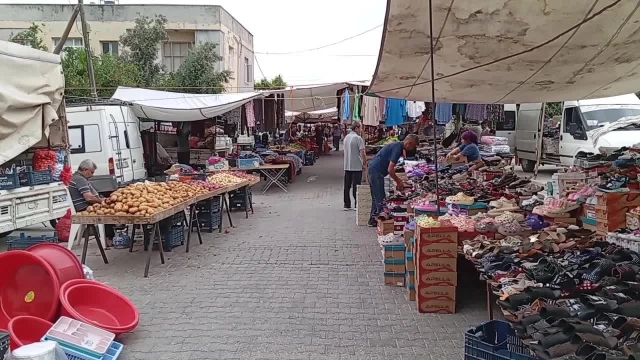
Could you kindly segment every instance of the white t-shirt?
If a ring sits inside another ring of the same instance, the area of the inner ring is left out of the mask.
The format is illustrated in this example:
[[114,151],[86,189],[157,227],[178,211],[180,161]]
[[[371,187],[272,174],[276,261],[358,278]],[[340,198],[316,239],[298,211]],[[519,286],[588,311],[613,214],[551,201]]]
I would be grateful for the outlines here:
[[354,131],[350,131],[344,139],[344,171],[363,171],[363,160],[361,155],[361,151],[365,149],[365,144],[363,139]]

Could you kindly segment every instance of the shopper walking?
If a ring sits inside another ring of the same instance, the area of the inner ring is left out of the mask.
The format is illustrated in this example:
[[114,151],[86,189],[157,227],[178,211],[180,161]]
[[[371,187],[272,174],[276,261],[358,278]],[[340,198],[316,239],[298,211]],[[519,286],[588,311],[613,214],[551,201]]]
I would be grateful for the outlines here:
[[342,132],[339,126],[337,125],[333,128],[332,135],[333,139],[333,143],[334,151],[339,151],[339,146],[342,134]]
[[361,185],[363,170],[366,166],[365,142],[361,136],[361,132],[362,128],[360,122],[354,122],[349,133],[344,137],[344,168],[345,172],[344,179],[344,211],[351,210],[351,200],[350,191],[354,199],[354,205],[356,205],[356,196],[357,186]]
[[372,200],[371,216],[369,222],[369,226],[377,226],[376,218],[382,210],[382,203],[385,199],[384,178],[388,175],[395,181],[397,190],[401,192],[404,191],[404,184],[395,172],[395,167],[400,158],[407,152],[414,152],[419,141],[417,134],[408,134],[403,142],[392,142],[384,146],[370,162],[368,170],[368,178],[370,185]]

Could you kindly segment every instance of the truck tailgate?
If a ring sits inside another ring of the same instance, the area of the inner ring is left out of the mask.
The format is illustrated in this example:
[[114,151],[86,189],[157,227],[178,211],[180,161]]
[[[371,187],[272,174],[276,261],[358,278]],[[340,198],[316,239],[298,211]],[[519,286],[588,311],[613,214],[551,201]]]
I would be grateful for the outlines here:
[[0,191],[0,232],[6,232],[55,219],[61,218],[72,205],[71,200],[65,185],[61,183],[54,183],[30,187],[26,187],[10,190],[4,190]]

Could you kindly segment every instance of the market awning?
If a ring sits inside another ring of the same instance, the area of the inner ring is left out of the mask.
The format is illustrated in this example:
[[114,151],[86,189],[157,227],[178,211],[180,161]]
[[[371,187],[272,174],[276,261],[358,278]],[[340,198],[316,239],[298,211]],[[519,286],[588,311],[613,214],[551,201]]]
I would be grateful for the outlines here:
[[302,122],[306,123],[327,122],[332,122],[337,120],[338,111],[336,107],[321,110],[306,112],[288,112],[284,114],[288,122]]
[[130,103],[137,117],[160,121],[183,122],[203,120],[218,116],[236,108],[256,98],[264,97],[264,93],[254,92],[211,94],[195,94],[168,92],[137,88],[119,87],[111,99],[119,100]]
[[[640,82],[640,29],[638,25],[640,19],[639,2],[630,0],[576,0],[554,1],[540,0],[518,1],[496,0],[489,1],[447,0],[433,0],[433,30],[436,40],[434,56],[436,96],[437,102],[476,103],[524,103],[598,98],[637,92]],[[431,102],[431,91],[429,19],[429,2],[421,0],[388,0],[385,24],[378,63],[370,91],[381,96]]]
[[49,136],[49,127],[58,117],[56,112],[63,99],[65,85],[60,56],[28,47],[0,40],[0,97],[0,164],[7,162]]
[[333,108],[337,108],[337,99],[336,95],[339,90],[349,87],[349,86],[346,82],[330,84],[299,87],[294,86],[288,88],[283,91],[285,95],[285,110],[293,112],[309,112]]

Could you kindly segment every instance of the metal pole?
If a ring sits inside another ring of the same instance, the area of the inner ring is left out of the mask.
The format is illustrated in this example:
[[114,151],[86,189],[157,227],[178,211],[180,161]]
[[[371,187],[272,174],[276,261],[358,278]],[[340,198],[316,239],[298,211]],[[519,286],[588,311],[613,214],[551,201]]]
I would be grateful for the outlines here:
[[430,46],[430,61],[431,83],[431,93],[432,101],[431,112],[430,116],[433,123],[434,156],[434,160],[436,164],[435,180],[436,190],[436,205],[438,208],[438,215],[439,213],[439,181],[437,167],[438,162],[437,139],[437,125],[435,117],[436,98],[435,97],[435,85],[434,78],[435,80],[434,57],[434,50],[435,46],[433,38],[433,15],[432,0],[429,0],[429,24]]
[[60,39],[58,44],[52,53],[56,54],[60,54],[60,53],[63,49],[69,34],[77,18],[77,16],[79,12],[79,6],[76,6],[74,9],[70,19],[68,22],[66,27]]
[[89,77],[90,86],[91,92],[91,96],[95,99],[97,99],[97,93],[96,88],[95,77],[92,60],[92,54],[90,45],[89,40],[89,36],[83,4],[83,0],[78,0],[78,4],[81,20],[81,24],[84,46],[86,52]]

